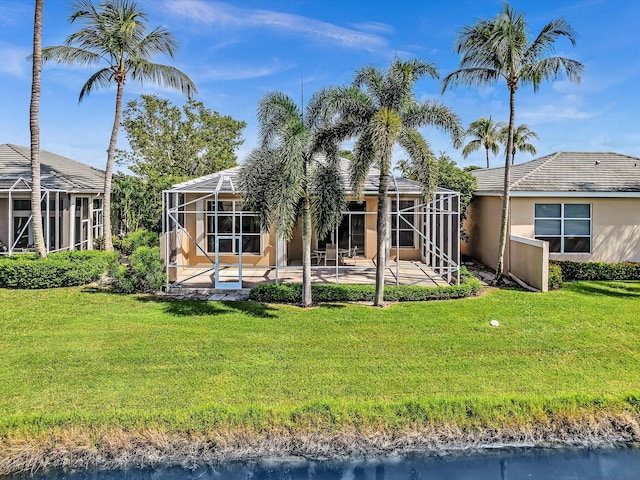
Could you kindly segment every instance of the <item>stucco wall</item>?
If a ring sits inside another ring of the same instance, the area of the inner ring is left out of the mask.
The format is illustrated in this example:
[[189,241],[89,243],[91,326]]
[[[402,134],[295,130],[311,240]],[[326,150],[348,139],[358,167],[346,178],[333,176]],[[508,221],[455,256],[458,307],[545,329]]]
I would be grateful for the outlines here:
[[[463,228],[467,234],[467,240],[462,242],[461,247],[461,253],[473,257],[489,267],[496,268],[501,219],[502,201],[502,197],[492,196],[475,196],[468,208],[467,217],[464,223]],[[508,243],[505,249],[505,263],[508,256]]]
[[8,223],[8,211],[9,205],[8,198],[0,198],[0,241],[2,241],[7,248],[9,248],[10,238],[9,240]]
[[514,235],[509,236],[510,255],[509,258],[509,272],[530,286],[544,292],[548,291],[548,267],[549,255],[548,250],[549,246],[547,242]]
[[588,203],[592,205],[592,253],[573,253],[567,254],[549,253],[550,259],[555,260],[590,261],[599,261],[610,262],[629,261],[640,262],[640,198],[581,198],[569,197],[553,198],[545,197],[531,198],[511,197],[511,234],[534,238],[534,207],[536,203]]

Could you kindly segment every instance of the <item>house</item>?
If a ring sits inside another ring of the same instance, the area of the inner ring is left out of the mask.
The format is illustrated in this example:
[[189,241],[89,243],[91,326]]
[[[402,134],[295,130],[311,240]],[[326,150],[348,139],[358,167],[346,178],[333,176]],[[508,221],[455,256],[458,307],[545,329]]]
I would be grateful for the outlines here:
[[[103,235],[102,211],[104,186],[104,172],[74,160],[42,150],[40,154],[43,225],[46,249],[50,252],[62,250],[85,249],[93,249],[93,239]],[[31,209],[31,171],[30,148],[7,144],[0,144],[0,253],[9,254],[32,251],[34,242]]]
[[[163,234],[161,238],[161,249],[166,264],[170,288],[192,285],[222,289],[247,287],[263,282],[300,280],[302,268],[302,236],[299,224],[288,242],[274,231],[262,232],[257,214],[244,210],[238,186],[239,166],[176,185],[163,193]],[[422,203],[420,187],[415,181],[390,175],[388,233],[386,242],[389,253],[389,277],[391,282],[417,284],[425,281],[438,284],[458,281],[459,268],[459,196],[457,192],[439,188],[430,204]],[[366,183],[363,203],[354,202],[351,192],[347,192],[350,200],[341,222],[326,238],[318,238],[314,232],[312,240],[313,262],[312,270],[314,281],[356,283],[372,283],[375,276],[377,199],[379,171],[371,168]],[[347,185],[348,160],[342,160],[343,184]]]
[[[584,152],[558,152],[535,160],[512,166],[510,182],[510,213],[508,221],[508,239],[504,263],[506,273],[523,260],[523,256],[513,250],[521,248],[513,243],[533,245],[537,242],[548,242],[548,258],[554,260],[591,261],[615,262],[624,261],[640,262],[640,158],[614,153]],[[469,237],[462,247],[462,252],[492,267],[496,266],[501,219],[504,167],[473,171],[478,183],[464,228]]]

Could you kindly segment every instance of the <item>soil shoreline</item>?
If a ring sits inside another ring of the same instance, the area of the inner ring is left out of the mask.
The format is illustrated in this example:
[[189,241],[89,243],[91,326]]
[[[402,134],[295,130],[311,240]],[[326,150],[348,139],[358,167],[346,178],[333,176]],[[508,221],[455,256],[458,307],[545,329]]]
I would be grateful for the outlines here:
[[600,447],[640,444],[640,415],[623,415],[586,416],[578,420],[565,418],[523,426],[495,428],[487,427],[461,428],[455,425],[422,426],[407,430],[399,431],[353,428],[335,431],[315,430],[295,431],[274,428],[268,431],[257,432],[241,429],[220,431],[171,433],[149,428],[132,431],[114,428],[89,430],[73,427],[29,437],[13,435],[0,436],[0,475],[5,475],[46,470],[103,470],[179,466],[188,468],[242,461],[256,461],[278,458],[302,458],[316,460],[324,460],[412,454],[445,455],[492,448],[527,447]]

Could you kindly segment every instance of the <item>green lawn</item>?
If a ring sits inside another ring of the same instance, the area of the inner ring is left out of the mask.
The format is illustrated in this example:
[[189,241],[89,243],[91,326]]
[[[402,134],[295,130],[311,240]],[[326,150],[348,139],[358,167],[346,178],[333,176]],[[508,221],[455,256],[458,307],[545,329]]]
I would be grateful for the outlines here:
[[[223,423],[251,422],[255,424],[303,422],[314,416],[337,422],[388,422],[403,416],[434,420],[476,415],[499,416],[496,411],[536,416],[557,408],[587,408],[640,409],[640,282],[574,282],[553,293],[537,294],[513,290],[493,290],[480,297],[453,301],[398,304],[382,309],[359,305],[325,305],[311,309],[255,304],[155,300],[147,297],[125,296],[73,288],[38,291],[0,290],[0,431],[36,430],[54,425],[160,425],[181,430],[206,428]],[[498,319],[500,328],[489,327],[490,319]]]

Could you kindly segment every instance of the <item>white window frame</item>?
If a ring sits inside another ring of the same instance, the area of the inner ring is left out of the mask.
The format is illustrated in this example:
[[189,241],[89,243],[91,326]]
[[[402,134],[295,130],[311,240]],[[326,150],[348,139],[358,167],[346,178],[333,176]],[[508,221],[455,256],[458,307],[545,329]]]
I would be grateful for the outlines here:
[[[547,203],[534,203],[534,238],[538,239],[542,239],[551,237],[560,239],[560,252],[549,252],[550,254],[583,255],[592,253],[593,245],[593,219],[593,207],[591,203],[568,203],[551,202]],[[535,231],[536,225],[536,220],[559,220],[560,224],[561,230],[559,235],[540,234],[539,236]],[[581,252],[565,252],[565,239],[574,237],[585,238],[589,238],[589,251]],[[565,234],[565,221],[572,220],[589,221],[589,234],[587,235]],[[579,218],[575,217],[565,217],[565,205],[587,205],[589,208],[589,218],[583,217]],[[540,217],[536,216],[536,207],[539,205],[560,205],[560,217]]]
[[[399,202],[411,202],[412,206],[410,212],[406,212],[402,213],[402,210],[405,210],[410,207],[400,208],[400,215],[406,217],[412,214],[413,218],[412,224],[413,228],[399,228],[400,232],[412,231],[412,246],[400,245],[399,248],[402,249],[412,250],[418,248],[418,234],[416,230],[419,228],[419,218],[417,210],[416,212],[417,199],[413,198],[400,198]],[[391,238],[390,244],[393,249],[398,248],[394,244],[397,237],[396,233],[401,222],[406,220],[397,217],[398,208],[394,208],[394,204],[396,203],[396,199],[392,199],[390,207],[392,217],[389,223]],[[394,229],[393,224],[394,218],[400,221]]]
[[[215,207],[216,200],[206,200],[206,210],[204,230],[204,249],[207,253],[212,254],[216,251],[209,249],[209,237],[215,237],[215,232],[209,232],[209,222],[215,222],[215,216],[221,214],[232,217],[232,232],[222,233],[218,233],[219,236],[239,236],[241,241],[244,236],[259,236],[259,252],[252,252],[242,249],[242,255],[263,256],[263,248],[264,236],[262,230],[256,233],[245,233],[236,231],[236,217],[240,217],[242,226],[242,218],[251,216],[257,217],[256,212],[242,211],[243,203],[241,200],[224,199],[218,199],[217,203],[227,202],[232,203],[232,211],[216,212]],[[232,244],[232,252],[219,252],[220,255],[238,255],[235,241]],[[209,208],[210,204],[214,204],[212,209]],[[213,243],[215,246],[215,239]]]
[[15,209],[15,201],[31,201],[30,198],[15,198],[11,199],[13,203],[12,208],[12,237],[10,240],[12,246],[15,245],[18,240],[17,236],[22,228],[18,230],[15,229],[15,218],[25,218],[28,223],[26,232],[27,236],[27,247],[20,247],[16,246],[16,248],[33,248],[34,243],[33,228],[32,220],[29,220],[32,214],[31,208],[30,210]]

